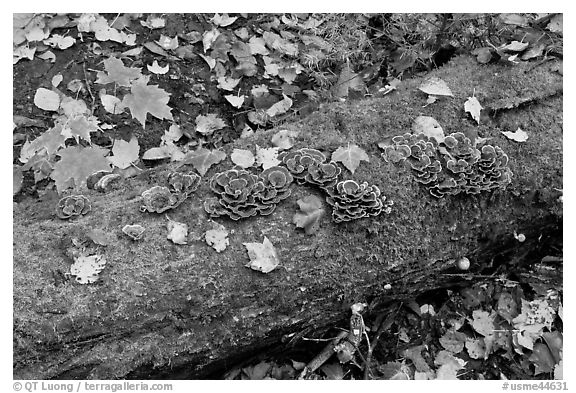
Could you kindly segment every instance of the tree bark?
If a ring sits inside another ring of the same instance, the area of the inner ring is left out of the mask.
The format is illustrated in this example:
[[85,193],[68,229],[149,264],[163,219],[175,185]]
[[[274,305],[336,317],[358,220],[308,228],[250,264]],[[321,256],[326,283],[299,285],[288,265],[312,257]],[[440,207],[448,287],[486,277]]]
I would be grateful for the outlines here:
[[[308,194],[323,196],[316,188],[293,185],[292,195],[271,214],[237,221],[215,219],[230,231],[228,248],[219,254],[204,242],[203,235],[212,225],[201,204],[211,193],[207,182],[214,173],[233,167],[228,159],[210,169],[195,194],[176,209],[167,212],[171,220],[187,223],[190,229],[188,245],[176,245],[166,239],[166,215],[140,212],[141,192],[153,186],[172,167],[164,166],[121,181],[116,189],[108,193],[84,192],[94,206],[89,214],[66,222],[53,216],[57,198],[24,201],[14,205],[14,379],[205,378],[246,356],[290,338],[295,342],[299,334],[325,329],[349,318],[349,305],[362,300],[377,308],[397,299],[409,299],[427,290],[446,287],[467,281],[454,266],[454,260],[465,255],[471,261],[471,275],[495,272],[503,265],[523,267],[552,252],[562,234],[562,77],[554,72],[551,61],[534,68],[527,66],[477,65],[474,59],[461,57],[431,74],[445,80],[455,94],[425,107],[426,95],[416,89],[422,80],[404,81],[398,90],[383,97],[327,105],[311,116],[280,127],[301,132],[294,148],[313,147],[329,152],[353,142],[368,152],[371,161],[362,163],[353,175],[344,169],[346,177],[376,185],[394,204],[392,213],[335,225],[326,214],[317,233],[309,237],[292,223],[299,199]],[[420,115],[433,116],[447,133],[459,131],[476,133],[502,148],[509,157],[513,180],[506,190],[473,196],[431,197],[406,168],[389,164],[380,157],[379,141],[409,131],[413,120]],[[73,252],[93,229],[105,230],[116,238],[109,246],[89,246],[90,250],[104,256],[108,262],[96,284],[80,285],[68,278]],[[248,257],[243,242],[262,242],[265,235],[274,244],[282,264],[267,275],[244,267]],[[237,141],[224,149],[229,155],[233,148],[267,147],[276,129]],[[486,109],[479,126],[464,111],[464,102],[474,94]],[[124,225],[137,223],[147,228],[142,241],[132,241],[120,231]],[[529,133],[528,141],[520,143],[509,140],[499,131],[515,131],[518,126]],[[513,233],[523,233],[527,241],[518,243]]]

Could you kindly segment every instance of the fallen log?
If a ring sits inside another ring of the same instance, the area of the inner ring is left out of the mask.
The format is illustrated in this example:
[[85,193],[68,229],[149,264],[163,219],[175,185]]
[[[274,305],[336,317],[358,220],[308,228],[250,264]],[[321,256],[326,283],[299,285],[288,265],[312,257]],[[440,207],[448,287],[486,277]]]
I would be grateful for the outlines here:
[[[352,142],[368,152],[370,162],[362,162],[353,175],[343,168],[345,177],[378,186],[387,199],[395,202],[389,214],[336,224],[325,214],[315,235],[307,235],[292,223],[298,199],[311,194],[324,198],[317,188],[292,184],[292,193],[272,214],[235,221],[223,218],[213,219],[228,228],[230,245],[219,253],[205,243],[203,236],[212,224],[202,204],[212,194],[208,185],[211,175],[233,167],[228,159],[211,168],[194,194],[169,214],[170,220],[187,223],[190,229],[187,245],[177,245],[166,239],[166,215],[139,211],[142,192],[157,184],[172,167],[164,166],[121,181],[110,193],[84,192],[93,204],[91,213],[69,220],[58,220],[53,212],[58,200],[48,197],[15,203],[13,231],[14,337],[13,378],[19,379],[204,378],[246,356],[299,333],[320,330],[348,319],[350,304],[369,300],[376,304],[413,297],[424,291],[458,284],[453,261],[465,255],[471,262],[470,273],[495,272],[501,264],[529,264],[547,254],[551,242],[562,237],[562,77],[553,71],[553,61],[531,69],[527,66],[477,65],[474,59],[461,57],[433,73],[449,85],[454,94],[424,108],[427,96],[417,89],[422,80],[404,81],[397,91],[380,98],[327,105],[303,120],[281,126],[300,133],[293,148],[312,147],[329,153]],[[507,154],[513,177],[507,188],[474,195],[432,197],[407,168],[384,161],[377,143],[408,131],[418,115],[433,116],[442,126],[446,134],[459,131],[487,138]],[[87,247],[108,261],[95,284],[80,285],[68,276],[73,259],[81,247]],[[274,244],[282,264],[266,275],[245,267],[248,257],[243,243],[260,242],[266,237]],[[223,148],[229,155],[234,148],[266,147],[277,129],[259,133]],[[477,125],[464,111],[464,102],[474,94],[489,115]],[[90,230],[101,229],[115,238],[107,247],[85,242]],[[120,231],[127,224],[139,224],[146,228],[143,241],[133,241]],[[518,126],[529,133],[528,141],[520,143],[508,139],[499,131],[514,131]],[[520,244],[513,234],[522,233],[527,240]]]

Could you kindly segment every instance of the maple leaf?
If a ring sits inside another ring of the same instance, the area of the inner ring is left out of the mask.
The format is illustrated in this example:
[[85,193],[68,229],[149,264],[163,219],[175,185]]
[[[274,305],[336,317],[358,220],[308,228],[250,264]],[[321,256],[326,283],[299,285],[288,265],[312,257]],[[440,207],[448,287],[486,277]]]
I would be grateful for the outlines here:
[[130,166],[132,162],[138,160],[139,154],[139,146],[137,138],[133,136],[129,143],[121,139],[115,141],[112,150],[113,156],[109,156],[108,159],[112,164],[122,169],[126,169]]
[[199,172],[203,177],[211,166],[220,162],[225,159],[226,155],[223,151],[217,149],[215,150],[209,150],[204,148],[200,148],[196,150],[187,153],[182,161],[183,164],[188,164],[193,165],[195,169]]
[[220,118],[215,114],[209,114],[205,115],[198,115],[195,120],[196,122],[196,131],[204,135],[210,135],[215,131],[226,127],[226,123]]
[[480,121],[480,112],[483,108],[479,102],[476,97],[469,97],[465,103],[464,106],[465,112],[469,112],[474,120],[476,120],[479,125]]
[[355,170],[359,167],[360,161],[369,161],[369,158],[366,152],[355,144],[349,144],[348,147],[340,147],[332,153],[332,161],[340,162],[349,170],[354,174]]
[[122,105],[122,101],[118,98],[112,95],[104,94],[100,94],[100,98],[103,106],[106,112],[113,114],[120,114],[124,111],[125,107]]
[[358,91],[362,91],[365,87],[365,83],[360,76],[352,71],[348,64],[341,71],[338,81],[333,89],[334,95],[339,98],[348,97],[350,89]]
[[302,213],[296,213],[293,218],[293,223],[299,228],[304,228],[306,234],[311,235],[318,231],[319,227],[319,222],[325,212],[323,208],[321,200],[317,197],[313,195],[309,195],[297,201],[297,202]]
[[230,157],[233,163],[245,169],[252,166],[255,162],[255,158],[251,151],[247,150],[239,149],[234,149]]
[[67,119],[60,119],[65,120],[62,124],[63,128],[62,131],[62,135],[68,138],[74,137],[78,143],[80,137],[89,142],[91,141],[90,134],[92,132],[98,131],[98,122],[97,118],[93,116],[87,117],[84,115],[80,115]]
[[152,65],[147,65],[147,69],[151,72],[155,74],[161,75],[166,74],[169,70],[169,65],[168,63],[165,67],[161,67],[155,59]]
[[137,119],[145,129],[146,115],[149,113],[160,120],[165,119],[173,120],[170,107],[167,104],[169,100],[170,94],[156,85],[148,85],[137,82],[131,86],[131,93],[124,96],[122,103],[124,106],[128,107],[133,118]]
[[282,161],[277,159],[279,148],[275,147],[269,148],[261,148],[256,144],[256,160],[257,164],[262,166],[264,170],[277,165]]
[[206,243],[214,248],[218,252],[224,251],[229,244],[229,239],[227,238],[228,232],[224,226],[216,223],[213,229],[206,231],[205,235],[205,239]]
[[243,104],[246,97],[247,96],[242,95],[242,96],[229,95],[225,95],[224,97],[232,106],[236,108],[240,108]]
[[238,85],[242,78],[235,79],[235,78],[223,76],[224,77],[220,77],[217,79],[218,83],[217,87],[221,89],[229,91],[233,91],[236,86]]
[[142,76],[140,68],[125,67],[121,59],[111,57],[103,61],[106,72],[98,71],[96,83],[105,84],[114,82],[120,86],[130,87],[132,82]]
[[54,127],[46,131],[39,137],[30,142],[26,141],[26,142],[21,149],[20,162],[25,163],[34,155],[44,149],[45,149],[48,155],[51,155],[65,145],[66,137],[62,135],[62,125],[56,124]]
[[250,260],[245,266],[263,273],[269,273],[277,267],[280,261],[273,245],[266,236],[264,238],[263,243],[243,243],[247,250]]
[[211,17],[212,24],[213,23],[216,25],[221,27],[225,27],[230,25],[234,23],[238,18],[239,17],[229,17],[227,13],[220,15],[217,12],[212,19]]
[[74,181],[74,185],[77,190],[86,186],[86,180],[90,175],[99,171],[111,171],[110,164],[104,155],[106,154],[107,150],[94,146],[85,148],[80,146],[72,146],[61,150],[57,154],[62,158],[54,166],[51,178],[55,180],[58,192],[63,191],[69,183],[70,179]]

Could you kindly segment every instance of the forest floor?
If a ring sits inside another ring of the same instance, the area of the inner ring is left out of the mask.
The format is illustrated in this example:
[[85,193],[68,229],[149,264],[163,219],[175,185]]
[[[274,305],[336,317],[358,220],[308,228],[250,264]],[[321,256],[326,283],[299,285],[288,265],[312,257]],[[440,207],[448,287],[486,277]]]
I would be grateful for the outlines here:
[[[202,149],[218,149],[236,140],[302,118],[333,101],[357,100],[390,94],[405,80],[442,66],[458,55],[471,55],[487,67],[496,64],[540,63],[562,58],[562,15],[554,14],[372,14],[294,14],[204,15],[92,14],[72,15],[20,14],[14,20],[13,127],[14,202],[60,197],[86,185],[90,175],[112,164],[114,172],[128,178],[143,169],[189,158]],[[365,335],[360,335],[357,352],[351,361],[341,362],[335,356],[323,362],[308,378],[321,379],[562,379],[562,286],[551,289],[534,278],[501,271],[467,287],[424,294],[410,302],[396,304],[386,313],[364,316]],[[331,330],[332,337],[309,339],[289,353],[257,355],[229,368],[227,373],[210,377],[232,379],[297,379],[304,368],[345,326]],[[538,272],[545,275],[562,260],[562,250],[543,259]],[[70,148],[99,149],[102,155],[86,160]],[[454,261],[465,274],[467,260]],[[489,116],[477,109],[478,118]],[[524,241],[521,234],[515,234],[519,243]],[[65,161],[78,168],[63,167]],[[436,97],[430,93],[430,106]]]

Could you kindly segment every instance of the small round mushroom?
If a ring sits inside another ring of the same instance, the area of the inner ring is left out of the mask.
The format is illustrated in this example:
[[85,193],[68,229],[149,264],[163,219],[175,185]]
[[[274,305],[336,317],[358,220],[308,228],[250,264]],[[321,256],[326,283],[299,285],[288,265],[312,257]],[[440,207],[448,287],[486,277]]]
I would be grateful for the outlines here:
[[465,271],[469,269],[471,264],[470,260],[466,257],[461,257],[456,260],[456,266],[457,266],[459,270]]

